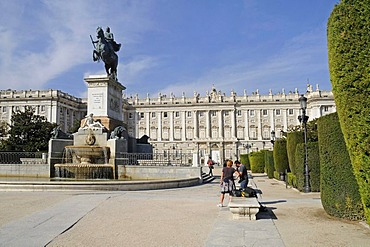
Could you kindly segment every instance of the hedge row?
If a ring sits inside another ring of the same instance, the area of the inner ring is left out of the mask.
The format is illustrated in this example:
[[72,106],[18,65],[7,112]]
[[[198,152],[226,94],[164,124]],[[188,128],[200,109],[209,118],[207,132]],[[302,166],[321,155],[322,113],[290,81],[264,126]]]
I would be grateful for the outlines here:
[[287,135],[287,153],[289,164],[290,171],[291,171],[293,175],[296,175],[295,155],[296,149],[296,145],[304,142],[304,136],[302,131],[295,131],[293,132],[289,132]]
[[[307,161],[309,169],[309,181],[311,188],[311,192],[320,192],[320,166],[318,142],[308,142],[307,145],[308,161]],[[296,166],[297,170],[296,177],[297,189],[301,191],[305,190],[304,189],[305,173],[304,161],[305,157],[305,147],[304,143],[301,143],[296,146],[295,159]]]
[[341,127],[359,188],[360,193],[368,225],[370,222],[370,116],[370,40],[370,5],[369,0],[342,0],[333,10],[329,18],[327,27],[328,43],[328,52],[330,76],[338,114]]
[[274,176],[274,166],[273,151],[265,151],[265,171],[268,177],[268,178],[272,179]]
[[273,154],[275,171],[279,173],[283,173],[286,171],[285,170],[289,169],[287,153],[286,144],[286,139],[282,138],[275,141],[274,146]]
[[264,164],[265,160],[264,153],[263,151],[258,151],[260,152],[253,152],[249,154],[249,159],[252,173],[264,173],[265,163]]
[[318,122],[318,134],[320,145],[319,151],[320,155],[321,172],[321,199],[323,207],[328,214],[333,216],[355,220],[363,219],[363,208],[360,197],[358,184],[353,173],[353,169],[351,163],[346,147],[340,126],[337,113],[333,113],[331,114],[320,118]]

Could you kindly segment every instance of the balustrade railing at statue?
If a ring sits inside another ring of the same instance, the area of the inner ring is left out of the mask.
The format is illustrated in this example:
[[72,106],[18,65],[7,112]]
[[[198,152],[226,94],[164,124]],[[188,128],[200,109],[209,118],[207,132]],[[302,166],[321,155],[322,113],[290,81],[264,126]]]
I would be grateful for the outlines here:
[[126,160],[124,163],[128,165],[133,165],[154,166],[192,166],[193,162],[193,157],[191,153],[187,154],[181,153],[121,153],[122,158]]
[[38,152],[0,152],[0,164],[22,164],[21,158],[22,159],[29,159],[27,158],[36,159],[41,159],[42,157],[42,153]]

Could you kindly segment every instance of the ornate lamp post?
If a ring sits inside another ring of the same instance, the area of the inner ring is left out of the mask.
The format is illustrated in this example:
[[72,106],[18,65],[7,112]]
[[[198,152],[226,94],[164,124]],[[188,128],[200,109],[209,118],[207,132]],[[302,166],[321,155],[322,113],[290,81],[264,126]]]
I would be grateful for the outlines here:
[[247,154],[249,154],[249,150],[252,146],[251,145],[247,143],[247,144],[244,145],[244,146],[247,150]]
[[275,132],[273,129],[271,132],[271,142],[274,147],[275,137]]
[[311,189],[309,181],[309,174],[308,159],[307,140],[307,126],[306,126],[309,116],[306,115],[307,103],[307,98],[302,95],[301,96],[299,99],[301,110],[302,115],[299,115],[298,118],[301,124],[302,123],[303,123],[304,131],[304,147],[305,151],[304,164],[304,173],[305,177],[304,186],[304,192],[306,193],[311,192]]

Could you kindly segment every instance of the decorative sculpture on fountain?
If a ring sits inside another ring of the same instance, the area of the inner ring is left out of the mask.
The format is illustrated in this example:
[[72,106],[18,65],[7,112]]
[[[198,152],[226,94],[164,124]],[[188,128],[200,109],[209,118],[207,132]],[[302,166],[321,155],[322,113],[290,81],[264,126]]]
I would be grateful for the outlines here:
[[85,129],[96,129],[94,128],[101,129],[105,129],[105,128],[101,123],[100,121],[95,121],[93,115],[93,113],[90,113],[90,115],[88,115],[85,117],[85,121],[82,127],[80,128]]
[[73,135],[66,133],[61,130],[60,126],[58,126],[54,128],[51,133],[51,139],[73,139]]
[[117,127],[111,132],[110,139],[119,139],[124,138],[124,133],[126,130],[123,126],[119,126]]

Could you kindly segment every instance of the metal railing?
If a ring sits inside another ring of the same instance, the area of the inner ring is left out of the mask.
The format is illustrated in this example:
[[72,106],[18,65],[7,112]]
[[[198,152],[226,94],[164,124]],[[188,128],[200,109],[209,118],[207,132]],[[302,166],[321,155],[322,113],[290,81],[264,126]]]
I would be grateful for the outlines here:
[[194,163],[192,159],[193,157],[191,153],[187,154],[181,153],[174,154],[164,153],[152,153],[154,154],[146,153],[121,153],[121,157],[126,160],[125,164],[129,165],[158,166],[190,166]]
[[0,164],[22,164],[21,159],[28,158],[42,158],[42,153],[38,152],[0,152]]
[[[125,160],[123,164],[130,165],[157,166],[189,166],[193,165],[193,157],[191,153],[121,153],[117,156]],[[43,158],[42,153],[36,152],[0,152],[0,164],[22,164],[21,159],[30,158],[34,158],[39,159]]]

